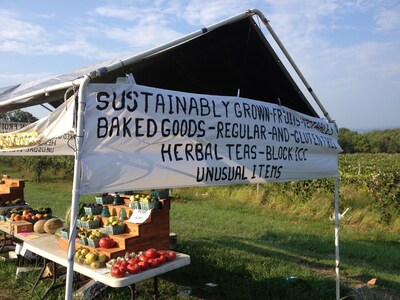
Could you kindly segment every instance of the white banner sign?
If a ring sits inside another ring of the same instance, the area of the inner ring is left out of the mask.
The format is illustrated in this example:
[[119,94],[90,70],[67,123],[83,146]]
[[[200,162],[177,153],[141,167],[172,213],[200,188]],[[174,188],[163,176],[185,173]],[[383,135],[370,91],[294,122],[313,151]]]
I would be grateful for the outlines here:
[[74,155],[73,146],[75,146],[75,141],[72,129],[73,125],[74,103],[73,98],[66,103],[62,105],[53,112],[47,117],[40,120],[34,123],[6,122],[0,121],[0,156],[21,156]]
[[337,142],[337,132],[334,125],[322,119],[310,117],[279,105],[237,97],[230,97],[184,93],[131,84],[89,84],[86,96],[85,134],[82,155],[83,164],[81,194],[155,188],[166,188],[208,185],[223,185],[239,183],[255,183],[298,180],[338,176],[338,153],[342,151]]

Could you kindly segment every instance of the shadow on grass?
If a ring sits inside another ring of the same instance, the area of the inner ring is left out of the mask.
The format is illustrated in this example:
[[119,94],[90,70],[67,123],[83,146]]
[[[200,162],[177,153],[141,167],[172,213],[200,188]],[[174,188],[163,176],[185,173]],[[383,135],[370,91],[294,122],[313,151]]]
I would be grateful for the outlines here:
[[[325,295],[334,295],[335,291],[335,281],[333,280],[322,278],[311,280],[307,278],[292,278],[288,279],[287,276],[278,277],[274,276],[255,276],[251,266],[245,262],[234,262],[235,258],[228,253],[223,257],[219,256],[218,259],[224,261],[224,267],[212,258],[209,258],[213,248],[219,248],[223,247],[230,248],[238,247],[239,251],[244,251],[253,252],[261,256],[272,256],[278,260],[292,260],[297,261],[296,258],[252,246],[235,241],[230,238],[226,239],[223,238],[217,241],[209,241],[185,242],[178,251],[189,253],[192,259],[191,265],[172,274],[166,274],[164,277],[169,280],[173,281],[179,285],[187,285],[193,287],[193,296],[203,299],[319,299],[327,299]],[[207,282],[218,283],[218,289],[211,293],[207,293],[204,289]],[[231,266],[225,269],[225,265]]]
[[[162,276],[179,285],[187,285],[193,287],[193,296],[203,299],[334,299],[336,292],[336,281],[334,265],[335,253],[333,238],[324,238],[319,235],[307,234],[285,234],[268,231],[263,235],[254,239],[237,238],[232,236],[221,236],[180,242],[177,250],[191,255],[191,265],[173,273]],[[350,258],[343,255],[341,259],[345,262],[345,269],[350,270],[358,267],[363,262],[365,268],[369,265],[371,269],[381,273],[389,272],[387,266],[380,264],[387,259],[382,253],[382,247],[397,246],[383,242],[347,241],[340,246],[347,249],[342,252],[358,251],[364,254],[356,259]],[[341,296],[349,295],[352,287],[345,283],[350,281],[342,277],[345,271],[341,270]],[[399,289],[400,282],[387,279],[380,279],[379,285],[392,289]],[[218,283],[218,289],[211,294],[204,291],[205,283],[209,282]],[[365,283],[375,275],[371,272],[362,276],[359,280]],[[277,272],[262,269],[278,268]],[[299,271],[297,267],[310,270],[305,272]],[[295,276],[291,281],[288,276]],[[332,263],[325,262],[332,259]],[[391,265],[390,271],[395,267]],[[279,270],[282,265],[286,266]],[[246,256],[250,257],[248,262]]]

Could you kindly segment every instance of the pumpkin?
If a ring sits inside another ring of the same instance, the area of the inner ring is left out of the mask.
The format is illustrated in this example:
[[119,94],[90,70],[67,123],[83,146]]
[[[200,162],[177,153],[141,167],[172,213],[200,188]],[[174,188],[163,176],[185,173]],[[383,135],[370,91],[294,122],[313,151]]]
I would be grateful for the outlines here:
[[34,232],[39,233],[45,233],[44,226],[47,220],[41,219],[42,220],[38,220],[34,225],[33,228]]
[[57,218],[53,218],[48,220],[47,220],[44,225],[44,228],[45,232],[52,234],[56,234],[55,233],[59,228],[63,227],[63,222],[61,219]]

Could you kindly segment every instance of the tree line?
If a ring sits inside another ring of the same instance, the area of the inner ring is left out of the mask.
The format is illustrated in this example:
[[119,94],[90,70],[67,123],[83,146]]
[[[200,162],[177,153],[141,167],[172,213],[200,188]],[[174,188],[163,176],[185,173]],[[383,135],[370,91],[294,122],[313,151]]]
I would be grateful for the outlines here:
[[400,153],[400,128],[395,129],[377,130],[370,131],[363,133],[359,133],[346,128],[340,128],[338,133],[339,137],[338,141],[343,150],[343,153]]

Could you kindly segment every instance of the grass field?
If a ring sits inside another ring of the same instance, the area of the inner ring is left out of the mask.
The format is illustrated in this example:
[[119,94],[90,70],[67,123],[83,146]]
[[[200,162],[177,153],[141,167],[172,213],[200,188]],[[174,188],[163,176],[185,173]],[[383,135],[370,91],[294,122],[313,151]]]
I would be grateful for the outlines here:
[[[281,199],[283,204],[274,203],[268,185],[257,190],[255,186],[243,186],[212,188],[193,188],[173,190],[174,199],[172,203],[170,220],[171,230],[178,235],[177,250],[191,255],[191,265],[161,276],[160,282],[161,299],[177,299],[176,292],[178,286],[190,286],[193,290],[191,299],[335,299],[334,246],[334,223],[327,218],[332,211],[332,197],[319,193],[322,212],[319,212],[318,202],[302,203]],[[353,293],[360,299],[369,299],[367,292],[372,293],[376,299],[400,299],[400,236],[397,230],[387,230],[383,222],[371,227],[348,221],[354,212],[350,210],[349,217],[342,222],[340,233],[341,265],[341,294],[343,299]],[[63,217],[70,204],[71,181],[52,178],[46,183],[27,182],[26,197],[33,207],[50,206],[56,215]],[[0,287],[2,300],[37,298],[48,286],[48,282],[40,283],[34,294],[30,290],[37,273],[33,272],[20,279],[15,279],[15,263],[8,261],[0,262]],[[127,299],[128,289],[109,289],[98,299]],[[138,285],[138,299],[150,299],[151,280]],[[211,293],[203,290],[207,282],[217,283],[219,288]],[[49,299],[64,299],[64,290],[53,291]],[[362,288],[371,278],[377,278],[377,283],[369,289]],[[93,194],[82,198],[86,202],[94,202]],[[292,276],[296,278],[294,282],[286,279]],[[18,172],[12,173],[8,175],[18,176]],[[316,205],[316,212],[311,210]]]

